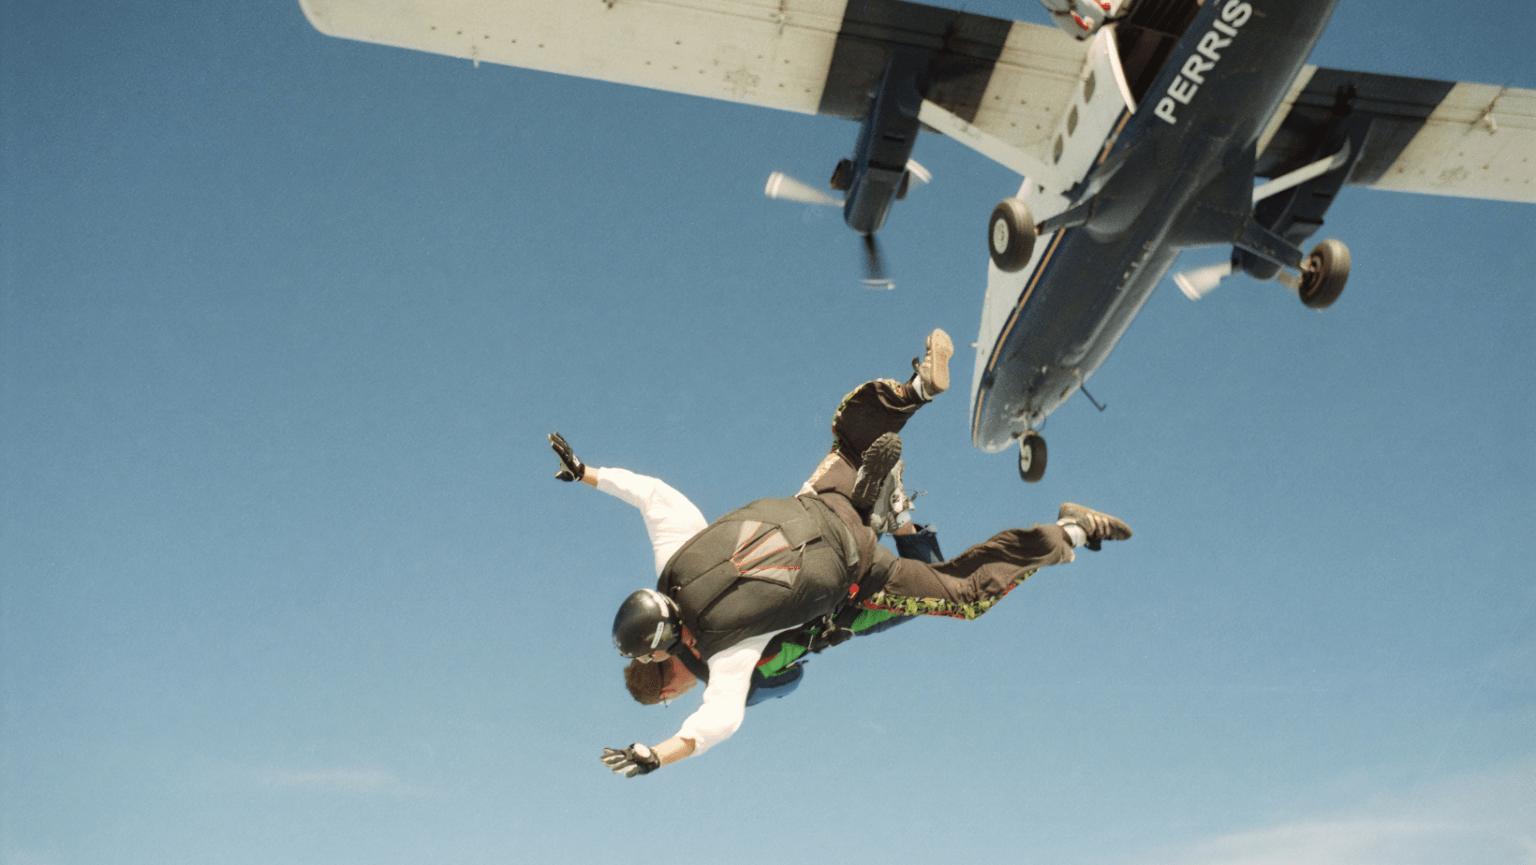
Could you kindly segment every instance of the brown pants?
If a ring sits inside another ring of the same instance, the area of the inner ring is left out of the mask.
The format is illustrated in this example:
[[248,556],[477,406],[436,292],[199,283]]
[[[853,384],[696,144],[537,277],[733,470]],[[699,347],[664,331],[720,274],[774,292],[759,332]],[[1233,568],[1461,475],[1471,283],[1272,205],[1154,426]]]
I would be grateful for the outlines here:
[[934,565],[897,557],[880,544],[867,525],[868,514],[854,512],[850,498],[864,450],[885,432],[899,432],[922,404],[911,385],[883,379],[864,383],[845,397],[832,419],[833,449],[812,475],[809,484],[853,531],[861,558],[859,571],[866,587],[882,587],[863,603],[868,608],[891,610],[909,615],[942,615],[969,619],[979,616],[1040,567],[1073,561],[1073,550],[1064,530],[1055,524],[1007,530],[945,562]]

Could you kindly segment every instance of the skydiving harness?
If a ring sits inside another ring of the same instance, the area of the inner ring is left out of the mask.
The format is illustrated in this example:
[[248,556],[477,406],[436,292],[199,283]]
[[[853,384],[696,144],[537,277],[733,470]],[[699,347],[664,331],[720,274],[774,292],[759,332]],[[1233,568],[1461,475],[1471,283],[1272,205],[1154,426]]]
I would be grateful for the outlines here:
[[[719,651],[756,633],[790,626],[789,633],[815,635],[817,650],[845,641],[853,632],[847,625],[858,615],[856,573],[859,557],[854,538],[839,516],[815,497],[785,499],[761,499],[720,518],[680,548],[667,563],[658,580],[658,589],[678,603],[694,644],[674,653],[695,676],[708,682],[707,660]],[[828,594],[837,599],[826,607]]]
[[[785,695],[798,685],[807,655],[847,641],[850,637],[881,632],[915,617],[865,607],[867,599],[856,584],[850,590],[850,597],[830,614],[817,619],[799,628],[780,634],[766,647],[753,679],[747,705]],[[931,527],[921,527],[918,533],[894,537],[900,556],[932,564],[942,561],[943,557]]]
[[[842,644],[856,635],[851,626],[864,611],[859,593],[859,585],[850,587],[849,597],[830,613],[796,628],[780,633],[770,645],[770,649],[777,645],[777,651],[766,652],[759,666],[778,656],[779,652],[784,651],[783,644],[790,643],[805,646],[808,653],[819,653],[828,648]],[[686,669],[701,681],[707,683],[709,679],[708,666],[688,639],[684,640],[673,652]],[[796,660],[782,673],[799,666],[805,661],[801,658]]]
[[[854,636],[854,632],[847,625],[851,624],[853,617],[844,617],[849,608],[845,607],[836,614],[828,614],[815,622],[807,643],[807,647],[811,653],[819,653],[825,649],[841,644]],[[852,615],[858,615],[855,608]]]
[[849,597],[837,606],[833,611],[802,627],[806,638],[804,644],[811,653],[819,653],[828,648],[839,645],[852,638],[855,634],[851,626],[863,610],[857,599],[860,588],[858,584],[854,584],[850,589]]
[[876,592],[861,592],[860,584],[855,583],[850,587],[848,596],[829,613],[783,635],[785,641],[798,643],[805,646],[810,653],[819,653],[828,648],[842,644],[856,635],[852,625],[864,611],[863,602]]

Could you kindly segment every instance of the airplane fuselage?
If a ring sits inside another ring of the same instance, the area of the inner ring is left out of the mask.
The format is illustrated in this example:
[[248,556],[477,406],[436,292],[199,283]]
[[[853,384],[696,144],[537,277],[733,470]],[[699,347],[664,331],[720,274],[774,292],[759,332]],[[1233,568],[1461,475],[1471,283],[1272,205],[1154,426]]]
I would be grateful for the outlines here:
[[996,452],[1042,422],[1098,369],[1183,248],[1235,243],[1251,218],[1257,142],[1322,33],[1336,0],[1207,0],[1132,113],[1127,110],[1073,199],[1073,207],[1092,201],[1086,221],[1041,238],[1032,264],[1023,272],[1022,288],[978,371],[973,409],[973,441],[983,450]]

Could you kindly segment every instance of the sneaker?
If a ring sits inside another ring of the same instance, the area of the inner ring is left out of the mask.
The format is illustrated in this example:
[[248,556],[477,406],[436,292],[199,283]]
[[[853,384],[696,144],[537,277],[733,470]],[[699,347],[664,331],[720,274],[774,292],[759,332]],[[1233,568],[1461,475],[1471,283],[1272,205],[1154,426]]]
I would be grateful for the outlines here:
[[904,523],[910,522],[911,518],[908,514],[915,506],[910,496],[904,488],[903,481],[904,461],[898,460],[886,479],[874,504],[869,522],[870,528],[878,534],[891,534]]
[[891,472],[900,458],[901,442],[898,433],[888,432],[878,437],[862,455],[862,464],[859,470],[850,499],[855,508],[862,511],[868,511],[873,507]]
[[915,377],[918,379],[922,397],[929,401],[949,388],[949,375],[948,364],[953,352],[953,347],[950,337],[941,329],[934,329],[927,338],[925,344],[925,355],[921,360],[914,358],[912,362]]
[[1101,547],[1101,542],[1105,540],[1127,540],[1133,535],[1129,526],[1118,518],[1071,503],[1065,503],[1060,507],[1058,525],[1074,524],[1080,527],[1087,536],[1086,546],[1091,550],[1098,551]]

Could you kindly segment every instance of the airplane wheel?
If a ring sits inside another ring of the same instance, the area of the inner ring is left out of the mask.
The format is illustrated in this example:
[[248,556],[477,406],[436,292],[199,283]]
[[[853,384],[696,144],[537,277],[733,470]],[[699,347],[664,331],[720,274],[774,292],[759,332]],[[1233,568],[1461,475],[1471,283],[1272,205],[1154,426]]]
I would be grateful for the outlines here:
[[1326,239],[1315,246],[1304,263],[1302,280],[1299,292],[1301,300],[1307,307],[1318,310],[1325,309],[1337,300],[1342,292],[1350,272],[1351,262],[1347,246],[1339,240]]
[[1021,479],[1027,483],[1035,483],[1041,480],[1045,472],[1047,460],[1047,450],[1045,442],[1037,433],[1029,432],[1020,441],[1020,446],[1018,468]]
[[1020,199],[1011,198],[1002,200],[994,209],[989,224],[989,246],[992,260],[999,269],[1011,273],[1016,272],[1024,268],[1032,257],[1036,238],[1035,222],[1027,206]]

